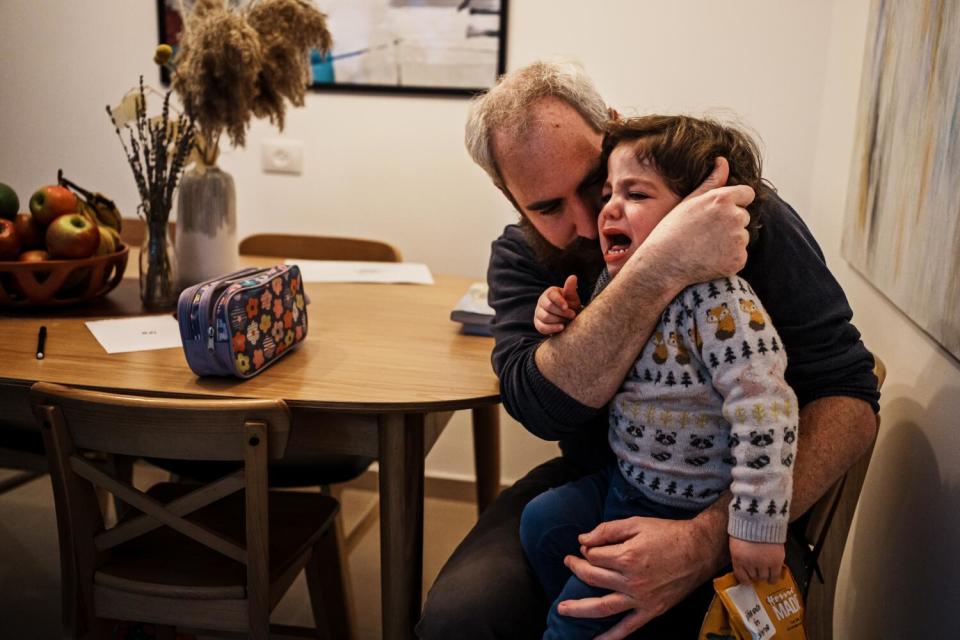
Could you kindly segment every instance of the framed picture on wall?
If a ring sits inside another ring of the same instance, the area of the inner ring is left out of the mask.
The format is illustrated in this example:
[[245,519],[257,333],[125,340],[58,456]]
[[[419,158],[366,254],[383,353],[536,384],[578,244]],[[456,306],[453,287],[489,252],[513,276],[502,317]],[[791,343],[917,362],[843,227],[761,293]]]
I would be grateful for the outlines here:
[[[316,51],[311,52],[311,88],[321,91],[376,92],[454,95],[469,95],[490,88],[505,69],[505,37],[507,25],[508,0],[314,0],[316,6],[328,15],[328,25],[334,41],[332,50],[325,56]],[[158,0],[159,41],[170,44],[176,48],[183,25],[180,9],[181,3],[188,12],[194,0]],[[251,0],[230,0],[231,4],[240,7]],[[161,69],[163,83],[169,83],[167,69]]]

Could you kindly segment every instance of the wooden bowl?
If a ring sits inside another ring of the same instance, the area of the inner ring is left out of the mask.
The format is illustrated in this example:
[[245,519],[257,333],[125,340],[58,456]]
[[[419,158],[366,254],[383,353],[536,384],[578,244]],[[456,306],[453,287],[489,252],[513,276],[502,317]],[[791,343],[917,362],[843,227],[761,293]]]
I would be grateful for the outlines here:
[[129,247],[125,246],[120,250],[110,254],[75,260],[51,260],[35,262],[0,261],[0,308],[25,308],[45,306],[61,306],[87,302],[103,296],[117,286],[122,278],[128,261]]

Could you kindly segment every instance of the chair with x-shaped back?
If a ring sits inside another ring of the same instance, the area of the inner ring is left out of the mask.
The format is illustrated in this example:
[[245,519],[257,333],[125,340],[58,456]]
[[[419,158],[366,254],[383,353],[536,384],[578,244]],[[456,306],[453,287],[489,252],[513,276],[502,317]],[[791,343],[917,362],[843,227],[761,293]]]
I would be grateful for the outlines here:
[[[270,491],[268,487],[268,462],[282,457],[289,437],[290,417],[286,404],[278,400],[188,400],[118,395],[38,383],[31,389],[31,403],[44,437],[54,492],[61,559],[64,636],[77,638],[102,637],[111,620],[130,620],[182,628],[236,632],[250,638],[266,639],[271,631],[270,613],[301,570],[305,570],[317,627],[335,639],[351,636],[332,521],[339,505],[333,498],[315,493]],[[87,457],[88,452],[185,460],[235,461],[242,466],[207,485],[162,483],[143,492],[105,472]],[[116,525],[107,529],[94,489],[103,488],[132,507]],[[274,626],[274,631],[303,634],[308,630]]]

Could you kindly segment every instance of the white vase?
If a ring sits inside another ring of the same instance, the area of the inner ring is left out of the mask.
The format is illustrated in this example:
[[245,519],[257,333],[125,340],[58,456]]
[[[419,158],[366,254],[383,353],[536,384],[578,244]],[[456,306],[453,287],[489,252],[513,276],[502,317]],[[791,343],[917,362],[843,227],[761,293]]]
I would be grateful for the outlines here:
[[236,199],[233,177],[216,166],[193,167],[183,175],[179,188],[176,239],[175,243],[180,287],[183,288],[236,271],[239,264],[238,243],[236,231]]

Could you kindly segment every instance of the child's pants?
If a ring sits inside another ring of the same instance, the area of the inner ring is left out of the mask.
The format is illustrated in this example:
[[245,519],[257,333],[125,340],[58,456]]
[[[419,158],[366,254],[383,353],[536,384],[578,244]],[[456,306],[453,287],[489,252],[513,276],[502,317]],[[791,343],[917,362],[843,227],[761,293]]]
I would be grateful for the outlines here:
[[591,531],[602,522],[640,516],[679,520],[695,517],[700,511],[666,506],[651,501],[625,480],[617,467],[613,465],[602,471],[550,490],[536,497],[523,510],[520,528],[521,544],[551,603],[544,639],[592,638],[610,628],[630,611],[604,618],[574,618],[558,614],[557,605],[564,600],[603,596],[611,591],[588,585],[575,576],[562,562],[566,555],[580,556],[579,535]]

